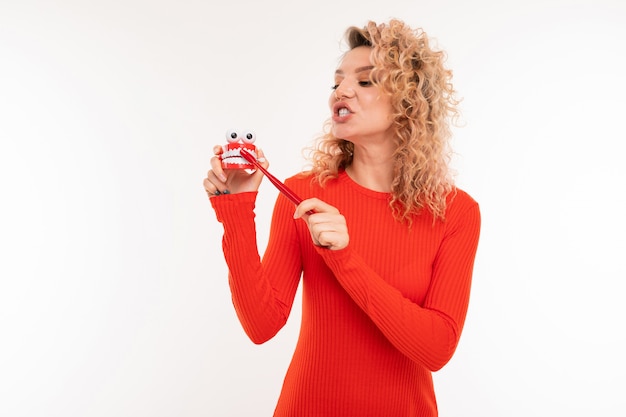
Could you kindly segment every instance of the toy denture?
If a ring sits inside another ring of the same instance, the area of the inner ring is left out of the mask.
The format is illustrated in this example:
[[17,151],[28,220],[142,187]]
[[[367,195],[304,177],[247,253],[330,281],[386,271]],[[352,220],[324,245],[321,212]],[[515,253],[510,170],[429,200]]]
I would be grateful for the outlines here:
[[[224,147],[224,151],[220,156],[222,163],[223,169],[259,169],[278,189],[282,193],[296,205],[300,204],[303,200],[284,184],[264,168],[257,160],[256,146],[252,144],[257,140],[255,134],[249,131],[241,135],[232,129],[226,132],[226,138],[229,143]],[[309,210],[306,214],[313,214],[315,211]]]
[[254,165],[247,161],[241,154],[241,150],[244,149],[250,153],[256,158],[256,147],[253,143],[256,141],[256,136],[253,132],[247,131],[240,133],[234,130],[228,130],[226,134],[226,138],[228,142],[224,147],[224,151],[220,156],[222,163],[222,167],[225,169],[254,169]]

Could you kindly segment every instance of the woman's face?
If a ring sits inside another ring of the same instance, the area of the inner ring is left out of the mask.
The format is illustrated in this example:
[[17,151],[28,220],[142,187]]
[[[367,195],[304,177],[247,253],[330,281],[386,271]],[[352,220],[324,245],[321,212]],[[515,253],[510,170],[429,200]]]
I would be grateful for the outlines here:
[[334,90],[329,99],[329,105],[332,112],[332,132],[335,137],[355,142],[368,138],[381,140],[386,138],[390,135],[392,122],[392,108],[389,95],[385,94],[381,89],[370,82],[370,73],[373,67],[370,60],[371,47],[362,46],[353,49],[346,53],[335,73]]

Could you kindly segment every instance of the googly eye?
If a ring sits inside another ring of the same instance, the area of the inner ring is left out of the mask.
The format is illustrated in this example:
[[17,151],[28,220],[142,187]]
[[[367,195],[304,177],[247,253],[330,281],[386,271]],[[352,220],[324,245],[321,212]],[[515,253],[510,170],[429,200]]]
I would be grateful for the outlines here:
[[231,129],[226,132],[226,138],[229,143],[236,143],[238,142],[240,138],[238,132],[232,129]]
[[255,142],[256,138],[256,136],[254,132],[248,131],[246,131],[242,138],[243,142],[247,144],[251,144]]

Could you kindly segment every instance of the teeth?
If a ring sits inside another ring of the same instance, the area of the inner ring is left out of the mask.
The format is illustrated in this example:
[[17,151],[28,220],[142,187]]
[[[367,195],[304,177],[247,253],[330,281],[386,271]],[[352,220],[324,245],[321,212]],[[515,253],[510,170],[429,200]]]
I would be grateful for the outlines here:
[[340,110],[339,108],[338,115],[341,117],[348,115],[349,113],[348,109],[344,108],[341,108]]
[[242,157],[229,157],[223,159],[223,163],[227,164],[231,164],[248,165],[249,163],[247,160]]
[[[238,157],[243,160],[247,162],[241,155],[240,151],[242,150],[239,148],[235,148],[237,149],[227,150],[223,152],[222,157],[224,159],[229,158],[233,158]],[[248,151],[253,154],[252,155],[256,157],[257,156],[255,151]]]

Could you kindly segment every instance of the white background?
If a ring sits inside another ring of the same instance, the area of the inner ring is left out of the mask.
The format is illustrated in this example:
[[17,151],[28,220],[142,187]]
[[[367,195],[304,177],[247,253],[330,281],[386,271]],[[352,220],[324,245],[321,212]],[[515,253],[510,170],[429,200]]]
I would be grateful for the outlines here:
[[[624,416],[626,412],[624,301],[626,214],[624,155],[626,4],[620,0],[432,1],[236,1],[216,2],[160,0],[69,1],[0,0],[0,415],[9,417],[148,416],[270,416],[298,333],[299,303],[285,329],[266,345],[254,346],[244,335],[232,309],[221,250],[221,231],[201,185],[214,144],[224,144],[224,132],[231,127],[254,129],[277,177],[285,178],[305,166],[300,152],[321,130],[344,29],[394,17],[423,28],[447,53],[462,103],[464,127],[455,129],[457,182],[481,203],[483,226],[467,323],[455,358],[435,376],[441,416],[509,417],[585,415]],[[261,187],[257,210],[259,243],[263,250],[276,191],[267,180]]]

